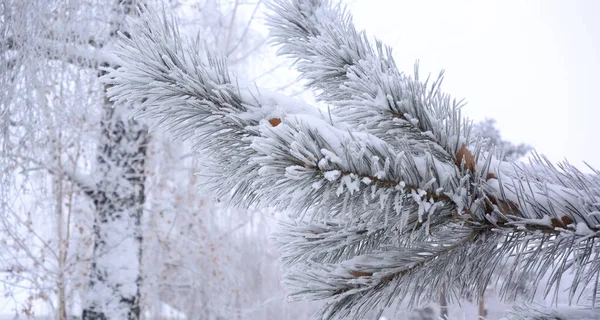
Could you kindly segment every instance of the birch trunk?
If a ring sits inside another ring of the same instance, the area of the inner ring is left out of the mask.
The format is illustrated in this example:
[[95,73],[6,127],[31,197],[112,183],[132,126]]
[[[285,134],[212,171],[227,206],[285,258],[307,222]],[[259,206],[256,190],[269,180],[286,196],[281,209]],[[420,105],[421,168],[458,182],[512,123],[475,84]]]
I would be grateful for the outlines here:
[[102,138],[97,159],[97,163],[100,179],[97,183],[98,190],[93,199],[95,208],[94,231],[94,249],[90,275],[90,285],[88,298],[83,314],[83,320],[102,319],[139,319],[140,311],[139,301],[141,276],[140,269],[142,236],[140,227],[144,201],[144,188],[145,176],[144,167],[148,138],[146,126],[127,118],[107,101],[102,124]]
[[[142,239],[141,222],[145,197],[144,191],[146,150],[149,139],[146,126],[128,117],[126,110],[113,108],[112,102],[105,98],[103,117],[101,123],[102,129],[97,158],[96,191],[92,196],[95,209],[94,226],[94,240],[93,257],[90,274],[89,291],[82,315],[83,320],[127,319],[136,320],[140,318],[140,302]],[[111,20],[111,35],[115,41],[119,30],[125,33],[121,26],[126,16],[135,13],[136,0],[117,0],[116,11]]]

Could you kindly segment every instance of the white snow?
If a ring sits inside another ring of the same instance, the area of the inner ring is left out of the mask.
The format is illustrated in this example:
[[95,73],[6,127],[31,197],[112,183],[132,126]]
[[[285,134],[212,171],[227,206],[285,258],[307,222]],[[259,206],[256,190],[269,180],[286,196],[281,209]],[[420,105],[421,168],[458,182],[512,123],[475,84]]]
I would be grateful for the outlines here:
[[341,173],[339,170],[332,170],[324,172],[324,178],[328,180],[329,181],[334,181],[338,179],[340,177]]

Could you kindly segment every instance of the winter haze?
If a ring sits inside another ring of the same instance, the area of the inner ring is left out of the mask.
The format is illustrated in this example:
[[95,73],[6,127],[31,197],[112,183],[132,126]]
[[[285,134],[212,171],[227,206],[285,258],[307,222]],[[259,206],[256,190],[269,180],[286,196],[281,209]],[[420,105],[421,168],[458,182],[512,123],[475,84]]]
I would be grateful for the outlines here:
[[[114,320],[239,320],[300,319],[347,320],[520,319],[600,319],[596,278],[600,278],[600,178],[584,165],[600,168],[597,89],[600,3],[593,1],[455,1],[345,0],[352,22],[329,0],[3,0],[0,9],[0,319]],[[553,164],[528,152],[534,149],[555,163],[566,159],[575,166]],[[375,43],[374,37],[393,47],[393,54]],[[441,69],[446,71],[440,91],[436,80]],[[419,79],[412,77],[415,60],[419,62]],[[353,30],[367,30],[367,38]]]

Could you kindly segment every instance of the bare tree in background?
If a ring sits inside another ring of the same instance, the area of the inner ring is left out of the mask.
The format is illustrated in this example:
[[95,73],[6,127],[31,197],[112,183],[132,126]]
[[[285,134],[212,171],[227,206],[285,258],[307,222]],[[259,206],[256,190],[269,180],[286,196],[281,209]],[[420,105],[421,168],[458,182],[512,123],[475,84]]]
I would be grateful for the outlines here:
[[523,157],[528,153],[534,149],[530,146],[522,143],[518,144],[515,144],[509,141],[503,140],[500,131],[496,126],[496,119],[486,119],[475,124],[473,128],[473,133],[476,135],[489,140],[489,142],[499,149],[503,150],[504,158],[507,159],[517,160]]
[[[260,310],[271,310],[275,313],[289,312],[287,307],[281,307],[282,295],[278,280],[270,278],[251,284],[259,269],[268,274],[278,272],[271,264],[275,258],[267,252],[262,229],[256,229],[247,217],[230,225],[226,220],[227,212],[194,191],[191,186],[203,182],[188,175],[190,167],[157,166],[158,159],[190,159],[185,148],[171,149],[161,148],[170,143],[170,138],[158,136],[150,140],[145,125],[127,116],[129,106],[115,109],[105,95],[105,87],[97,82],[101,66],[118,66],[109,53],[119,30],[127,37],[127,31],[123,28],[126,17],[135,15],[136,1],[109,1],[5,1],[2,8],[0,49],[2,125],[2,242],[6,249],[0,253],[5,289],[13,297],[15,313],[33,314],[36,302],[47,301],[57,319],[65,319],[72,314],[78,301],[84,301],[83,314],[84,319],[138,318],[145,304],[150,313],[164,301],[191,316],[203,312],[214,318],[234,314],[260,316]],[[264,39],[250,28],[259,15],[257,3],[243,1],[229,2],[208,0],[193,2],[169,2],[168,10],[194,14],[181,18],[192,30],[199,29],[202,40],[228,55],[231,61],[241,64],[260,54]],[[232,266],[226,261],[242,251],[255,252],[245,261],[238,261]],[[169,185],[181,180],[183,171],[190,186],[169,191]],[[220,276],[198,272],[183,274],[197,268],[219,271]],[[160,252],[170,256],[164,261],[153,260]],[[260,242],[255,251],[242,247]],[[233,240],[237,245],[229,248],[221,243]],[[235,269],[244,279],[229,276]],[[175,259],[176,253],[185,254],[187,259]],[[146,245],[140,241],[146,234],[150,239]],[[197,206],[187,206],[186,211],[178,211],[185,203]],[[188,288],[182,288],[182,278],[187,282]],[[274,300],[272,292],[280,292]],[[185,302],[194,295],[195,301]],[[242,312],[242,308],[255,311]]]
[[[54,128],[57,134],[50,137],[50,142],[55,146],[54,159],[50,165],[42,159],[24,159],[43,166],[54,175],[55,184],[57,223],[59,247],[57,260],[62,264],[66,261],[64,217],[63,210],[63,179],[67,179],[92,201],[94,207],[93,250],[90,267],[88,295],[83,310],[83,319],[139,319],[141,236],[140,225],[144,200],[144,164],[146,156],[147,132],[145,126],[125,116],[123,110],[115,110],[107,98],[100,98],[104,101],[100,123],[101,128],[96,161],[89,175],[82,175],[77,172],[76,167],[66,168],[62,161],[64,154],[62,147],[61,128]],[[41,59],[36,63],[58,63],[64,68],[74,68],[86,73],[95,72],[100,75],[99,67],[111,65],[112,61],[103,49],[111,44],[121,30],[125,18],[136,11],[137,2],[116,0],[107,8],[90,8],[98,13],[106,9],[108,21],[93,21],[91,25],[106,29],[106,33],[81,33],[89,26],[78,26],[69,22],[92,17],[89,13],[85,14],[86,6],[76,6],[75,4],[19,2],[5,4],[6,32],[4,58],[19,60],[19,55]],[[64,271],[59,268],[58,273],[59,300],[58,317],[63,320],[66,316]],[[52,113],[45,113],[45,122],[49,125],[56,122],[52,120],[60,117],[58,109],[64,102],[61,96],[55,96],[55,101],[48,103],[46,108],[55,108]],[[38,91],[40,102],[51,94],[42,91],[46,83],[36,83],[34,74],[31,83],[24,82],[22,85]],[[21,153],[5,155],[25,158],[31,154]],[[70,86],[69,82],[58,80],[55,86]],[[10,68],[28,68],[6,63]],[[20,18],[26,23],[18,26]],[[40,20],[34,14],[42,14]],[[18,69],[15,81],[19,81]],[[33,108],[45,106],[36,104]],[[30,75],[20,76],[26,78]]]

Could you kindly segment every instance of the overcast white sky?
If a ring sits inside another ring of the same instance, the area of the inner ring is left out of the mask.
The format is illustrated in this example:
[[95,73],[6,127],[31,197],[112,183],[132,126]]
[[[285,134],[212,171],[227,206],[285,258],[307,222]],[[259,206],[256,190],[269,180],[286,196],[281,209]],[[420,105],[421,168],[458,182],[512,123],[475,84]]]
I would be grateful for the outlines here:
[[585,160],[600,170],[600,153],[598,140],[600,136],[600,102],[598,98],[600,67],[600,1],[592,0],[563,1],[559,0],[461,0],[352,0],[350,7],[357,27],[393,46],[397,65],[410,73],[415,60],[420,59],[421,74],[425,75],[430,72],[436,75],[442,69],[446,70],[444,90],[456,97],[467,99],[466,114],[473,119],[496,118],[504,138],[512,141],[528,143],[554,161],[566,160],[583,169]]

